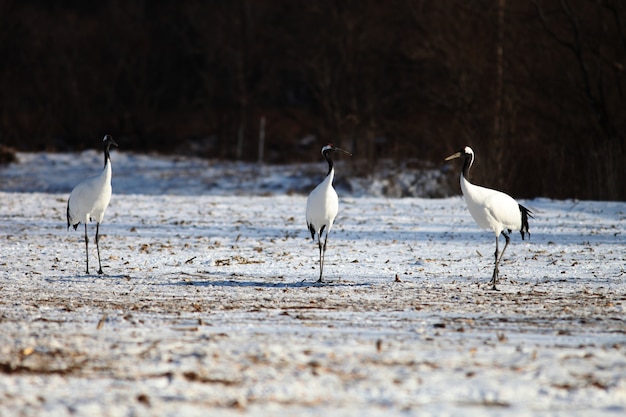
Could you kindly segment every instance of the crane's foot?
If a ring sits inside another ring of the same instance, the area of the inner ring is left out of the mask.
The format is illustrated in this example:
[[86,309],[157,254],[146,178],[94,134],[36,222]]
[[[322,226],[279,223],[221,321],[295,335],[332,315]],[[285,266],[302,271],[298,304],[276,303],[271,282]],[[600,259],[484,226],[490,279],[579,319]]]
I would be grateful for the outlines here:
[[104,273],[102,269],[101,268],[98,272],[99,275],[103,275]]
[[490,290],[495,291],[499,291],[501,290],[497,289],[496,284],[498,281],[499,280],[495,277],[491,279],[493,280],[488,281],[491,286]]
[[325,283],[325,281],[323,281],[323,279],[321,277],[315,282],[321,284]]

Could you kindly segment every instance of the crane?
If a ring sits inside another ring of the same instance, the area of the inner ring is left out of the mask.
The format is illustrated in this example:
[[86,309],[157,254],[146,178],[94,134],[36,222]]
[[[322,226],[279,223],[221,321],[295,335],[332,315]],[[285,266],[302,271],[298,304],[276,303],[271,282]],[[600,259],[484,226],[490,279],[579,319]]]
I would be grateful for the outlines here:
[[[499,278],[499,265],[510,240],[509,234],[513,230],[519,230],[523,240],[526,233],[530,238],[528,219],[533,217],[530,210],[520,204],[510,196],[502,192],[472,184],[469,180],[469,171],[475,159],[474,151],[467,145],[458,152],[444,159],[448,161],[456,158],[465,158],[460,178],[461,189],[468,209],[474,220],[480,227],[492,230],[495,234],[496,245],[495,254],[495,266],[490,284],[492,290],[497,290],[496,285]],[[498,241],[501,233],[505,239],[505,245],[499,257]]]
[[[307,199],[306,212],[306,219],[307,227],[311,234],[311,237],[314,241],[316,234],[319,248],[319,254],[320,276],[318,282],[323,283],[323,269],[327,238],[338,212],[338,196],[332,185],[334,177],[334,168],[331,154],[335,152],[342,152],[352,157],[352,153],[330,144],[328,144],[322,147],[321,152],[328,164],[328,173],[325,178],[310,194]],[[324,240],[322,245],[322,235],[324,235]]]
[[95,241],[97,250],[99,267],[98,274],[103,274],[100,258],[99,245],[99,226],[103,219],[105,211],[110,201],[112,192],[111,181],[112,174],[109,150],[112,145],[117,147],[118,145],[108,133],[103,139],[104,157],[104,168],[99,175],[87,178],[76,185],[70,194],[67,205],[67,223],[68,231],[71,225],[75,231],[80,223],[84,223],[85,231],[84,235],[86,255],[86,274],[89,275],[89,262],[87,224],[90,221],[96,221],[96,230]]

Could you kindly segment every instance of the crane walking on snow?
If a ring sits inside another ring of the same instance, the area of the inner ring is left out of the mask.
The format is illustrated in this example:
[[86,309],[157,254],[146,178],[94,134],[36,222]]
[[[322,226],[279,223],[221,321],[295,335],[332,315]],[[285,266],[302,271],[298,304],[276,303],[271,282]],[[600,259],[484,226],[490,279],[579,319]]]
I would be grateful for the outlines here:
[[[498,281],[499,265],[510,240],[509,234],[513,230],[519,230],[523,240],[527,232],[530,238],[528,218],[533,217],[530,210],[518,203],[510,196],[502,192],[472,184],[469,180],[469,172],[474,160],[474,151],[467,146],[460,151],[446,158],[446,161],[457,158],[464,158],[464,163],[460,178],[460,183],[463,195],[470,213],[478,225],[483,228],[490,229],[495,233],[496,240],[495,259],[495,265],[491,281],[492,290],[497,290],[496,285]],[[506,244],[498,257],[498,242],[500,234],[504,235]]]
[[90,221],[96,221],[96,230],[95,241],[97,250],[99,267],[98,274],[103,274],[100,258],[99,245],[99,225],[103,219],[105,211],[110,201],[112,192],[111,181],[112,174],[109,150],[111,145],[118,146],[111,136],[107,134],[103,138],[104,154],[104,169],[99,175],[85,179],[75,186],[70,195],[67,206],[67,227],[73,226],[75,231],[80,223],[84,223],[85,231],[86,267],[86,274],[89,275],[89,259],[88,246],[87,223]]
[[[352,153],[330,144],[323,146],[321,152],[328,163],[328,173],[324,180],[311,192],[307,199],[306,214],[306,221],[313,240],[317,234],[319,252],[320,276],[318,282],[323,283],[323,269],[326,246],[327,239],[338,211],[338,196],[332,185],[334,177],[334,172],[333,161],[330,156],[331,153],[340,151],[352,157]],[[322,236],[325,232],[324,240],[322,244]]]

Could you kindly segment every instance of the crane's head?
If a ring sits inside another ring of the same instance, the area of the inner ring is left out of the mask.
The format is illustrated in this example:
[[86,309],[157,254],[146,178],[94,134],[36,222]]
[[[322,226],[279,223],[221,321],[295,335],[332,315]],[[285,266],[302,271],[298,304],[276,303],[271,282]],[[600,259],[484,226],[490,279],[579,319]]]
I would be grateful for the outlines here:
[[113,139],[111,135],[107,134],[104,137],[103,142],[104,146],[108,148],[109,147],[112,145],[118,147],[118,145]]
[[446,161],[462,157],[465,158],[472,158],[473,160],[474,153],[472,149],[468,146],[465,146],[464,148],[457,152],[445,158]]
[[333,152],[338,152],[336,151],[342,152],[350,156],[352,156],[353,155],[349,152],[345,150],[335,146],[332,144],[328,144],[324,146],[323,146],[321,151],[322,155],[326,156],[328,153]]

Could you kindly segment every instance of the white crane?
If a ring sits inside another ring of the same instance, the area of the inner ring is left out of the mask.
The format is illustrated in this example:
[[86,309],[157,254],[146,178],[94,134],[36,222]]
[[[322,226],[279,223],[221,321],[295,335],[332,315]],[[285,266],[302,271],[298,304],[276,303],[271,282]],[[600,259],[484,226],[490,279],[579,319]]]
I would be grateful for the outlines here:
[[[338,211],[338,196],[332,185],[334,177],[334,172],[333,161],[330,156],[331,153],[340,151],[352,157],[352,153],[330,144],[323,146],[321,152],[328,163],[328,173],[324,180],[311,192],[307,199],[306,214],[306,218],[307,226],[311,234],[312,239],[315,240],[315,234],[317,236],[319,251],[320,276],[318,282],[323,283],[323,269],[326,246],[327,239]],[[322,245],[322,236],[325,232],[324,240]]]
[[[496,238],[495,265],[491,281],[492,290],[497,290],[496,285],[498,281],[499,265],[510,240],[509,234],[513,230],[519,230],[523,240],[527,232],[530,238],[528,218],[533,217],[530,210],[519,204],[511,196],[499,191],[475,185],[468,180],[469,172],[474,160],[474,151],[468,146],[444,159],[447,160],[458,158],[464,158],[464,163],[460,178],[461,189],[468,208],[473,218],[480,227],[493,230]],[[498,242],[500,234],[504,235],[506,243],[499,257],[498,255]]]
[[103,219],[105,211],[110,201],[112,192],[111,181],[112,174],[109,150],[111,145],[118,146],[111,136],[107,134],[103,138],[104,154],[104,169],[99,175],[85,179],[75,186],[70,195],[67,206],[67,227],[73,226],[75,231],[80,223],[84,223],[85,228],[86,274],[89,274],[89,259],[88,246],[87,223],[90,221],[96,221],[96,230],[95,241],[97,249],[99,267],[98,274],[103,274],[100,258],[99,245],[99,225]]

